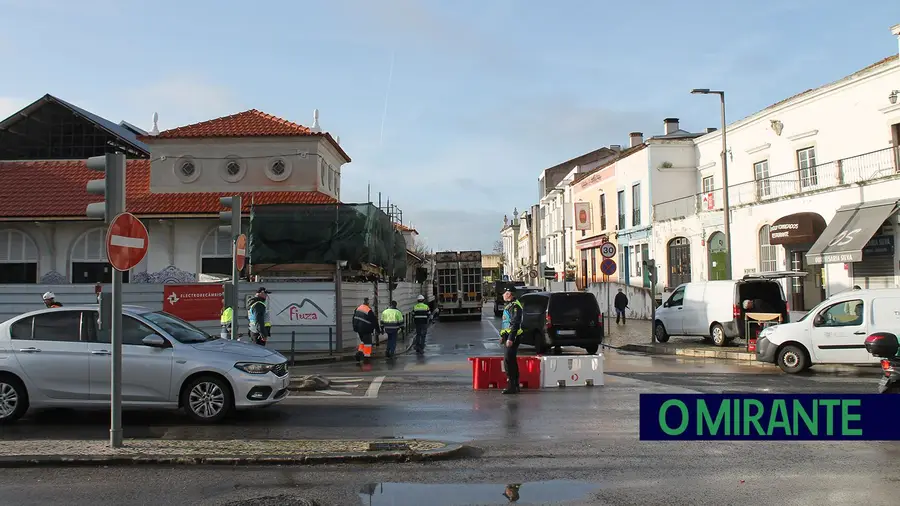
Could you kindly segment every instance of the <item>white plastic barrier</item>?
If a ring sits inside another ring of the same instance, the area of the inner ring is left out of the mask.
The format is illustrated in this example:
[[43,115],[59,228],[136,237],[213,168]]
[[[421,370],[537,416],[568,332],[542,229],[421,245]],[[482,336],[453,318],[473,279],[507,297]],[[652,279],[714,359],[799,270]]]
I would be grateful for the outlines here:
[[596,355],[578,356],[542,356],[541,373],[542,379],[541,383],[543,388],[574,386],[600,386],[604,385],[603,364],[604,358],[602,353]]

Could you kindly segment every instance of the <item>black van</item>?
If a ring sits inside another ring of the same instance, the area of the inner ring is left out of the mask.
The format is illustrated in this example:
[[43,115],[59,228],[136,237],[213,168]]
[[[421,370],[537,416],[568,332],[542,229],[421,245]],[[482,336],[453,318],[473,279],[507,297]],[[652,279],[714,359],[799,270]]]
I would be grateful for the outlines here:
[[604,338],[604,326],[603,317],[595,296],[588,292],[535,292],[526,294],[519,298],[524,308],[522,343],[536,347],[537,353],[544,353],[552,348],[556,352],[558,346],[574,346],[583,348],[590,354],[596,354]]

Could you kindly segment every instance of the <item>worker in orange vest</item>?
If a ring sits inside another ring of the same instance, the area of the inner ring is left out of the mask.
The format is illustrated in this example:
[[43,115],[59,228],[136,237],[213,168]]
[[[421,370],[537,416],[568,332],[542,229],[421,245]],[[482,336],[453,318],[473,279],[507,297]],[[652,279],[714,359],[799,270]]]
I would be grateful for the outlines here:
[[360,342],[357,348],[356,358],[358,363],[368,360],[372,355],[373,334],[379,331],[379,325],[377,316],[369,305],[369,299],[365,298],[362,304],[355,310],[352,321],[353,329],[359,336]]

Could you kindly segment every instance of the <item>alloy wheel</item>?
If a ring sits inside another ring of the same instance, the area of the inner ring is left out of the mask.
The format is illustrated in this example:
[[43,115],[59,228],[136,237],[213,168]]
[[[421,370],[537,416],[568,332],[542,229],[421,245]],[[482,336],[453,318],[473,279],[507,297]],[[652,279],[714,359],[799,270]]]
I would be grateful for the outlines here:
[[0,382],[0,419],[6,418],[12,415],[16,410],[19,404],[19,396],[14,386],[7,383]]
[[213,382],[205,381],[199,383],[192,388],[189,395],[189,405],[191,410],[197,415],[204,418],[212,418],[219,414],[224,408],[226,400],[225,394],[218,384]]

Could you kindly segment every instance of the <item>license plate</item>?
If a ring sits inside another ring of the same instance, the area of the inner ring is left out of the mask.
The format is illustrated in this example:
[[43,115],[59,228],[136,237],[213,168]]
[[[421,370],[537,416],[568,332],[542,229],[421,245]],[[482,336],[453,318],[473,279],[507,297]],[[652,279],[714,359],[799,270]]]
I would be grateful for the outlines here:
[[559,330],[556,335],[567,336],[572,336],[576,334],[576,330]]

